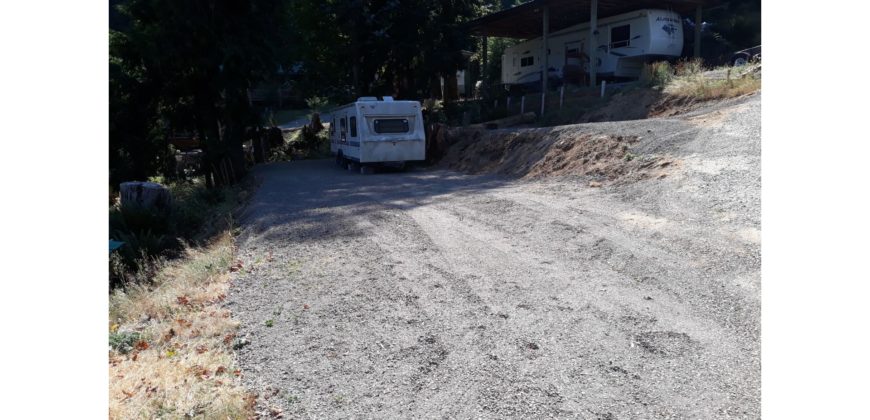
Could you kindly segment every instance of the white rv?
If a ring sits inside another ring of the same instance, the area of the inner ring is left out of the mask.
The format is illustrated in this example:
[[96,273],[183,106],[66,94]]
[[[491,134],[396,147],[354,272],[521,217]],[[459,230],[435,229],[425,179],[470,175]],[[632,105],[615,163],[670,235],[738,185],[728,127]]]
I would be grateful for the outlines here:
[[361,97],[355,102],[334,109],[331,113],[330,135],[331,151],[336,157],[336,162],[341,166],[366,172],[370,168],[368,164],[381,164],[402,165],[408,161],[419,161],[425,159],[425,135],[420,103],[415,101],[394,101],[392,97],[386,96],[382,100],[372,97]]
[[[683,29],[680,15],[672,11],[645,9],[600,19],[598,23],[597,47],[593,53],[589,52],[588,38],[589,34],[589,22],[583,23],[551,33],[548,37],[548,74],[550,78],[564,79],[583,78],[587,73],[590,59],[600,77],[638,78],[644,63],[656,59],[663,59],[680,56],[683,46]],[[502,58],[502,84],[517,85],[540,82],[543,62],[541,54],[541,37],[517,44],[506,49]]]

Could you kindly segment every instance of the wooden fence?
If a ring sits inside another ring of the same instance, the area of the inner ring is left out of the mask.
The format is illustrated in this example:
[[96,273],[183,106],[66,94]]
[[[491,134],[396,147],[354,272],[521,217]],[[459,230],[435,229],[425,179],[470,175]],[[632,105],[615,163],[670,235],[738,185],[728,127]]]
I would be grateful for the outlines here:
[[505,99],[496,99],[493,103],[495,109],[504,109],[508,115],[516,115],[528,112],[533,112],[540,116],[542,113],[542,96],[546,102],[543,110],[543,114],[554,111],[558,111],[571,102],[575,101],[580,98],[588,98],[603,97],[607,88],[606,83],[602,83],[601,87],[585,88],[567,87],[564,85],[557,89],[548,91],[545,96],[540,92],[527,94],[520,96],[510,96]]

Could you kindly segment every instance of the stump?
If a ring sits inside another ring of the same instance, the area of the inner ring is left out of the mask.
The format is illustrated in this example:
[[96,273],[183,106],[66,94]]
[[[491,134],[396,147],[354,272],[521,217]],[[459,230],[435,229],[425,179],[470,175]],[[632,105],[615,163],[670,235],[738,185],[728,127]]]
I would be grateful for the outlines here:
[[322,123],[320,118],[320,114],[318,112],[314,112],[311,118],[309,126],[313,129],[314,133],[319,133],[324,127]]
[[132,208],[152,210],[159,212],[170,212],[172,201],[171,194],[168,188],[158,183],[133,181],[134,182],[125,182],[120,184],[120,204],[122,209],[128,208]]
[[267,130],[266,135],[268,139],[268,143],[271,149],[275,149],[284,146],[284,138],[281,129],[277,127],[272,127]]

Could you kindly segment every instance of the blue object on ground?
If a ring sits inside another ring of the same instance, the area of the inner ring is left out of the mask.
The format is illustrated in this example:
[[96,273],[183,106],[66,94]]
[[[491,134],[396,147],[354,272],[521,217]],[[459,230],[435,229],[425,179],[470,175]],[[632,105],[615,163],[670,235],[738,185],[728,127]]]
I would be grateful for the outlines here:
[[126,243],[119,241],[115,241],[110,239],[109,242],[109,251],[110,253],[115,250],[119,248]]

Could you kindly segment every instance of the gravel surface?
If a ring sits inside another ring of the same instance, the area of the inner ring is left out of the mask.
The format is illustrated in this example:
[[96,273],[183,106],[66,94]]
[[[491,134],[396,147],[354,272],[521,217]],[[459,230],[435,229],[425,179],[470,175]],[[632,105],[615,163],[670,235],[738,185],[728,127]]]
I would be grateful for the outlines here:
[[329,160],[262,165],[255,173],[261,184],[242,218],[238,252],[245,268],[236,274],[228,304],[241,323],[239,356],[246,384],[261,395],[260,403],[287,418],[560,418],[613,419],[656,418],[759,418],[760,410],[760,98],[759,94],[710,107],[679,118],[576,125],[576,131],[641,136],[631,151],[637,154],[669,154],[681,162],[669,177],[594,189],[582,177],[530,180],[464,175],[443,170],[422,170],[365,176],[340,170]]

